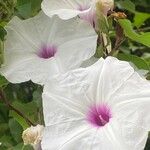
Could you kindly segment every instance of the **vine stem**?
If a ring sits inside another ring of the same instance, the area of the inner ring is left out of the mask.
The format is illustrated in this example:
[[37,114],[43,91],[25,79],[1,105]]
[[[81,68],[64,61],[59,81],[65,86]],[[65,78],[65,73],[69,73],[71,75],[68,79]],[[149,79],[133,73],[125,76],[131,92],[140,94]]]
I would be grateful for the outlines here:
[[8,99],[7,99],[3,90],[0,90],[0,100],[5,103],[6,106],[10,108],[10,109],[14,111],[19,115],[25,119],[29,126],[32,126],[30,125],[35,126],[35,124],[30,120],[19,110],[10,104]]

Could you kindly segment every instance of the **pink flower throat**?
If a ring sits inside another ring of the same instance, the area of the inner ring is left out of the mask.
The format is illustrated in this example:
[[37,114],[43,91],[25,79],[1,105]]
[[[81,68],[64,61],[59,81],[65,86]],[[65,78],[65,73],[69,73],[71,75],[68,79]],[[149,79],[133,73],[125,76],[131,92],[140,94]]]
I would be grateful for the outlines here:
[[101,105],[94,105],[89,108],[87,115],[87,121],[92,125],[96,127],[101,127],[108,123],[111,117],[112,117],[110,109],[108,105],[104,104],[99,104]]
[[57,51],[57,47],[54,45],[43,45],[38,52],[38,54],[37,55],[41,58],[45,59],[49,59],[50,58],[55,56],[53,55],[55,55]]

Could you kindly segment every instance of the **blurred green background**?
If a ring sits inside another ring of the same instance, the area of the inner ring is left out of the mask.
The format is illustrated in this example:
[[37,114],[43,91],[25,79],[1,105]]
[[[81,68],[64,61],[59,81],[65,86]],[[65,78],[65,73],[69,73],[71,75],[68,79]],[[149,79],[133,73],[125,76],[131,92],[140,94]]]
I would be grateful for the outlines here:
[[[29,127],[30,123],[21,116],[17,114],[14,108],[18,110],[34,124],[43,124],[42,105],[41,95],[42,91],[42,87],[31,82],[29,82],[18,84],[12,84],[7,81],[4,77],[0,76],[0,92],[3,94],[0,94],[0,150],[32,150],[32,147],[28,146],[24,146],[21,136],[23,130]],[[121,46],[118,48],[118,52],[116,55],[119,59],[129,61],[133,63],[138,69],[147,70],[146,78],[150,80],[150,17],[150,0],[115,0],[115,11],[119,11],[123,12],[128,16],[126,22],[122,22],[121,25],[123,28],[126,35]],[[5,39],[6,32],[4,28],[11,18],[15,15],[23,19],[26,19],[36,15],[40,9],[41,0],[0,0],[0,66],[3,61],[3,52],[4,54],[3,46]],[[115,39],[115,30],[116,29],[112,28],[110,34],[112,41]],[[150,150],[150,139],[149,137],[145,150]]]

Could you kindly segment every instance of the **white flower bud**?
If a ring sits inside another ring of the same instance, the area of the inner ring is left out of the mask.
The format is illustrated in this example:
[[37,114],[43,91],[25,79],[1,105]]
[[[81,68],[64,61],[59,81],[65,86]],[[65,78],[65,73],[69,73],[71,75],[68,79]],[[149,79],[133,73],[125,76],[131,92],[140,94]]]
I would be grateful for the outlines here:
[[44,127],[45,126],[39,125],[35,126],[30,126],[32,127],[28,128],[24,131],[23,130],[22,137],[23,140],[25,145],[27,144],[31,144],[34,148],[35,146],[36,145],[40,143],[42,139],[42,135]]
[[114,0],[97,0],[97,2],[100,6],[101,10],[104,14],[104,15],[108,15],[107,14],[109,10],[113,10],[114,6]]

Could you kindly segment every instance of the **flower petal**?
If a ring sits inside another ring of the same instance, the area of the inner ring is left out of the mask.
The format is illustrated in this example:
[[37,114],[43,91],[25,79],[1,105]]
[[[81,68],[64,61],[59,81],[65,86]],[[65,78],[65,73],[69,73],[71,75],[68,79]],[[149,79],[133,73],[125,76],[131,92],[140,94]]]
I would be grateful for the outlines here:
[[[62,123],[69,122],[84,120],[84,114],[77,109],[76,108],[80,107],[75,105],[74,107],[73,107],[66,98],[57,95],[46,93],[48,92],[44,92],[43,96],[42,94],[43,102],[43,109],[45,125],[48,126],[49,126]],[[74,105],[73,101],[72,104]],[[66,103],[63,102],[65,101]]]
[[102,137],[101,138],[103,141],[101,143],[102,150],[110,150],[108,149],[117,150],[140,150],[144,149],[147,140],[148,134],[148,132],[144,129],[136,124],[131,123],[126,120],[122,120],[122,119],[119,120],[115,118],[112,118],[112,119],[109,124],[108,124],[99,130],[97,137],[97,143],[98,141],[98,137]]
[[46,127],[44,133],[42,141],[42,149],[45,150],[61,149],[62,150],[85,150],[89,149],[94,150],[100,150],[98,149],[105,150],[139,150],[144,149],[148,135],[148,134],[145,130],[140,127],[136,126],[135,125],[125,121],[112,120],[111,123],[101,128],[92,128],[86,125],[84,122],[80,121],[75,121],[57,124]]
[[58,44],[58,53],[56,53],[56,57],[58,57],[58,60],[57,60],[62,66],[62,68],[66,68],[63,70],[66,71],[73,68],[76,68],[76,66],[80,66],[82,62],[94,55],[96,49],[97,43],[97,35],[92,27],[87,23],[80,19],[73,19],[66,21],[63,23],[59,21],[57,24],[58,25],[57,30],[57,32],[53,32],[56,34],[53,37],[53,38],[55,42],[57,46]]
[[96,97],[97,102],[102,101],[107,102],[111,105],[115,104],[114,101],[111,100],[112,95],[119,89],[121,88],[122,84],[124,84],[129,77],[134,73],[134,69],[130,66],[128,62],[123,61],[119,61],[117,58],[111,57],[107,57],[104,62],[104,64],[101,73],[99,77],[97,89],[97,99]]
[[[88,150],[84,148],[88,148],[91,144],[90,145],[92,137],[90,133],[91,130],[88,125],[85,124],[85,122],[79,121],[71,121],[73,122],[61,123],[59,124],[46,127],[43,135],[42,144],[42,149],[45,150],[52,150],[56,149],[67,150],[73,150],[77,148],[78,146],[78,150],[82,149],[81,148],[81,147],[85,149],[83,150]],[[84,140],[80,141],[82,136],[83,136]],[[82,143],[82,145],[79,144]],[[95,128],[94,130],[96,130]]]
[[149,130],[150,128],[149,123],[150,125],[150,117],[148,113],[150,109],[150,82],[149,82],[140,75],[131,67],[129,63],[124,61],[120,61],[115,58],[111,57],[107,57],[104,63],[101,75],[99,79],[99,82],[97,90],[97,102],[100,99],[107,102],[112,107],[113,115],[114,117],[123,118],[133,123],[135,123],[138,119],[138,124],[140,124],[140,126]]
[[41,43],[46,43],[49,36],[51,27],[53,24],[53,23],[44,13],[40,12],[38,15],[32,18],[30,18],[26,20],[22,20],[17,17],[15,17],[10,21],[6,27],[7,33],[7,35],[5,45],[5,49],[8,51],[15,52],[13,51],[22,52],[36,52],[39,48],[41,45]]
[[[42,144],[44,149],[49,149],[74,150],[78,147],[79,150],[88,150],[86,149],[99,150],[100,147],[103,150],[140,150],[144,148],[148,135],[147,129],[143,128],[143,126],[139,120],[136,116],[137,113],[132,111],[132,101],[129,103],[131,107],[126,107],[124,101],[118,98],[124,98],[124,95],[130,93],[134,92],[135,87],[131,88],[128,85],[125,89],[123,85],[129,84],[128,81],[134,83],[136,79],[138,83],[139,82],[136,78],[132,78],[134,75],[134,69],[126,62],[120,61],[113,57],[109,57],[104,60],[102,59],[98,60],[95,64],[89,67],[74,70],[62,75],[57,76],[49,81],[44,88],[43,99],[43,103],[44,113],[46,128]],[[103,126],[97,128],[90,125],[86,120],[86,113],[90,105],[97,103],[100,104],[104,102],[109,105],[112,110],[112,116],[108,123]],[[141,112],[142,108],[145,104],[143,100],[137,111]],[[145,80],[145,84],[142,79],[140,82],[144,84],[144,89],[146,86],[149,90],[148,82]],[[132,95],[133,97],[139,94],[141,94],[136,92]],[[56,115],[51,115],[55,109],[56,111]],[[109,98],[106,100],[100,99],[102,98]],[[121,93],[122,89],[125,93]],[[129,116],[131,111],[133,114]],[[125,110],[128,111],[125,115]],[[148,123],[144,121],[145,125]],[[137,74],[140,79],[142,78]],[[117,92],[122,94],[118,95]],[[119,72],[115,72],[116,69]],[[141,95],[140,99],[144,95]],[[145,100],[147,103],[148,99]],[[56,137],[54,136],[56,132]],[[109,71],[111,71],[111,75]],[[148,98],[149,96],[147,92]],[[125,77],[124,72],[126,75]]]
[[41,5],[42,9],[45,13],[47,15],[51,17],[54,15],[58,15],[61,19],[65,19],[66,20],[74,17],[82,13],[83,13],[80,9],[81,6],[89,6],[86,8],[90,8],[90,6],[91,0],[56,0],[58,1],[54,0],[44,0]]
[[9,60],[8,60],[0,71],[10,82],[14,83],[18,83],[27,81],[31,80],[36,83],[41,84],[45,83],[47,79],[48,76],[53,76],[57,73],[59,73],[58,67],[55,59],[53,58],[47,61],[48,60],[43,60],[39,58],[38,59],[35,55],[23,53],[22,54],[14,53],[9,53]]
[[[75,116],[73,117],[77,116],[73,114],[75,113],[79,113],[84,119],[86,114],[88,105],[92,103],[94,103],[94,95],[96,86],[95,77],[96,76],[97,78],[98,74],[98,71],[100,71],[96,68],[101,68],[103,64],[103,59],[101,59],[96,63],[88,68],[77,69],[60,76],[58,76],[48,81],[44,88],[43,95],[43,104],[44,112],[45,124],[47,125],[51,124],[50,115],[51,111],[50,110],[56,109],[59,104],[62,109],[61,111],[60,109],[60,114],[64,116],[67,115],[62,113],[65,111],[66,107],[71,109],[67,111],[73,111],[74,113],[73,113],[72,117]],[[51,104],[53,103],[57,103],[56,108]],[[94,74],[92,73],[95,72]]]
[[116,106],[116,112],[118,117],[123,118],[133,123],[138,122],[138,124],[142,127],[147,129],[148,131],[150,128],[150,117],[149,113],[150,107],[150,82],[145,79],[138,74],[139,73],[134,72],[134,73],[122,86],[116,93],[112,99],[112,101],[117,101],[118,103]]
[[[20,20],[19,18],[15,17],[12,19],[6,28],[8,33],[5,44],[5,61],[3,66],[0,71],[10,82],[17,83],[23,82],[27,81],[31,79],[32,81],[40,84],[44,84],[47,79],[52,77],[57,74],[67,71],[71,69],[78,68],[82,62],[91,57],[95,52],[96,47],[97,35],[93,28],[87,23],[79,19],[72,19],[65,22],[57,17],[50,18],[46,16],[42,11],[36,16],[26,20]],[[51,55],[52,48],[55,48],[55,54]],[[45,52],[42,52],[41,48],[44,48]],[[40,56],[38,55],[40,50]]]

